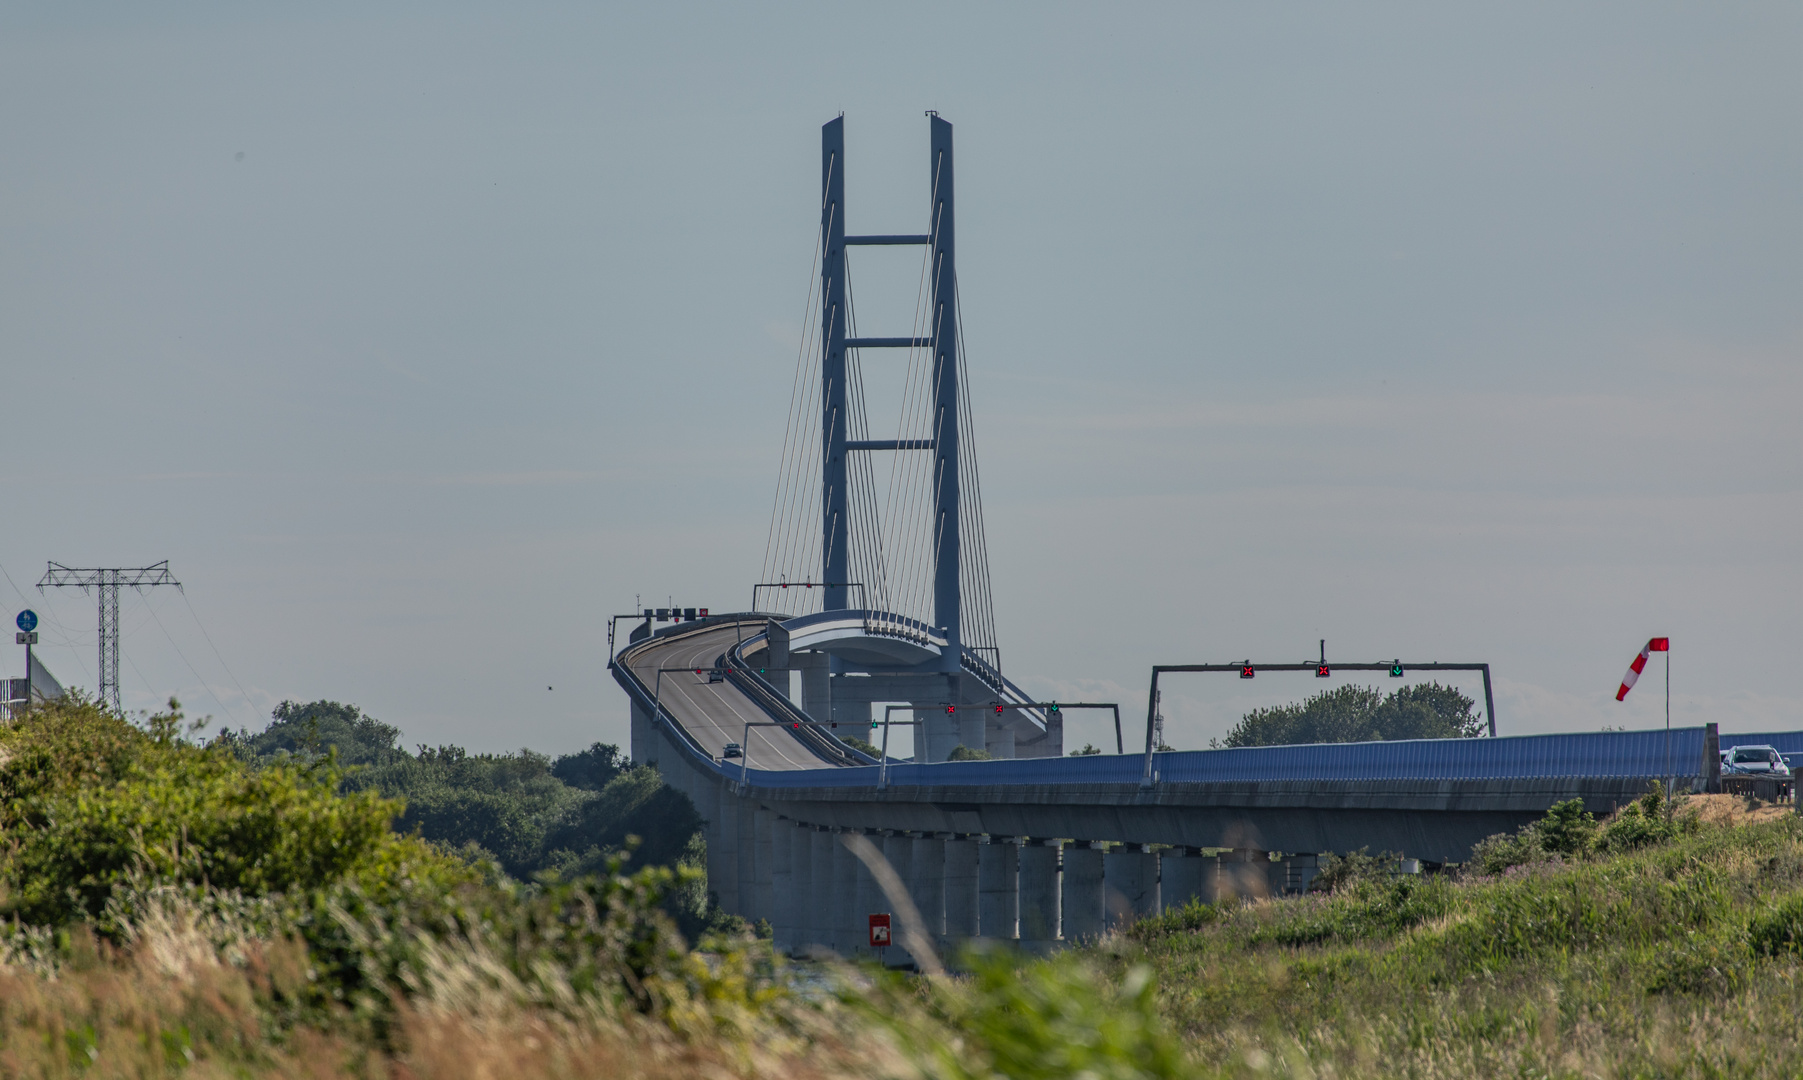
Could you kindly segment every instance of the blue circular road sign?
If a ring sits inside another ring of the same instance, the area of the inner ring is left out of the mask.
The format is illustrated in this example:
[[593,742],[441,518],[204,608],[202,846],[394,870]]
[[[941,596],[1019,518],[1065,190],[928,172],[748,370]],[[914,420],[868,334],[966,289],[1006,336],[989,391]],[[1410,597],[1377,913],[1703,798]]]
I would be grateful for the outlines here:
[[38,618],[33,610],[27,609],[20,612],[16,618],[16,623],[20,630],[28,633],[34,630],[38,623]]

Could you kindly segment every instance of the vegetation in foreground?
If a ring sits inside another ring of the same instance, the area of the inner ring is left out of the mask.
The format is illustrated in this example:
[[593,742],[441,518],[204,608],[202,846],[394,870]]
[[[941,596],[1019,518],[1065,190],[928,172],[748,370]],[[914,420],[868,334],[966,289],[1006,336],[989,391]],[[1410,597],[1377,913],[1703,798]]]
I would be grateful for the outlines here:
[[1798,949],[1803,948],[1803,830],[1787,812],[1750,821],[1718,797],[1706,808],[1652,797],[1600,824],[1569,805],[1524,832],[1487,843],[1465,877],[1393,877],[1381,856],[1338,859],[1323,896],[1177,910],[1088,949],[1035,961],[998,951],[967,956],[965,976],[912,981],[860,968],[787,968],[748,934],[714,933],[691,948],[659,901],[693,871],[653,866],[630,873],[618,854],[596,875],[518,882],[390,825],[405,809],[371,789],[349,790],[331,756],[247,763],[230,744],[192,745],[174,709],[139,729],[80,700],[36,710],[0,738],[0,1076],[719,1076],[975,1078],[1285,1076],[1794,1076],[1803,1071]]
[[1749,817],[1729,795],[1672,802],[1656,791],[1602,823],[1573,803],[1561,805],[1535,826],[1486,842],[1463,875],[1391,876],[1387,859],[1351,860],[1332,893],[1257,905],[1194,906],[1143,922],[1100,950],[1117,972],[1149,965],[1160,987],[1161,1009],[1198,1064],[1236,1075],[1469,1077],[1803,1076],[1803,830],[1796,816],[1777,807]]

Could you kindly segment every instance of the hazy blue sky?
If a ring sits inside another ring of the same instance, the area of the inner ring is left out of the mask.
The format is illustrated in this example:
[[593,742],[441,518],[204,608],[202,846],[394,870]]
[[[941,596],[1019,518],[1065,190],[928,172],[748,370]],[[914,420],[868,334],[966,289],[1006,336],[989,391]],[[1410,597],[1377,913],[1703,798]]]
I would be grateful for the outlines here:
[[[1151,663],[1309,658],[1321,636],[1338,659],[1489,659],[1504,733],[1660,723],[1658,675],[1617,706],[1616,681],[1649,634],[1672,636],[1675,721],[1803,728],[1803,8],[1795,4],[1217,5],[13,4],[0,8],[0,428],[1,566],[45,619],[43,656],[67,682],[94,685],[93,600],[34,592],[46,562],[135,565],[167,558],[187,587],[126,601],[125,703],[143,709],[173,694],[224,721],[255,725],[283,698],[353,701],[422,742],[561,750],[626,736],[626,702],[605,670],[605,617],[643,596],[723,609],[745,605],[760,568],[814,243],[820,123],[845,112],[852,230],[913,232],[924,223],[927,108],[957,124],[961,282],[1005,668],[1033,692],[1142,702]],[[1166,698],[1174,744],[1199,746],[1245,710],[1319,689],[1313,678],[1173,682]],[[909,315],[873,294],[858,298],[865,327]]]

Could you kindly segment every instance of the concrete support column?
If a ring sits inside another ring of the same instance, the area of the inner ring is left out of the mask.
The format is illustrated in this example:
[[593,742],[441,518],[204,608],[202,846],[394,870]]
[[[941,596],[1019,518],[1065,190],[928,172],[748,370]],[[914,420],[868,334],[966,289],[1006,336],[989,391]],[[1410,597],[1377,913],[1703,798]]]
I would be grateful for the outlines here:
[[1019,938],[1024,948],[1039,951],[1048,951],[1055,946],[1061,925],[1059,870],[1061,839],[1036,839],[1024,843],[1019,850]]
[[1268,897],[1271,891],[1271,863],[1268,852],[1256,849],[1237,848],[1222,856],[1219,872],[1218,894],[1219,898],[1262,899]]
[[1104,845],[1098,842],[1078,842],[1064,850],[1062,881],[1063,938],[1068,943],[1098,940],[1105,928]]
[[915,702],[914,719],[918,722],[915,731],[915,760],[919,762],[944,762],[953,748],[959,743],[958,716],[946,714],[944,706]]
[[[855,915],[850,931],[855,938],[851,953],[860,956],[874,956],[868,943],[868,916],[873,913],[890,912],[892,908],[874,876],[860,860],[857,870],[858,874],[857,899],[855,906]],[[870,836],[867,832],[864,837],[880,847],[882,838]],[[897,926],[892,919],[892,930]]]
[[1015,758],[1014,734],[1012,730],[998,724],[990,724],[987,731],[985,747],[994,759],[1011,759]]
[[1284,875],[1283,894],[1294,895],[1306,892],[1317,872],[1319,860],[1317,855],[1310,853],[1288,854],[1282,863]]
[[770,829],[773,950],[786,953],[791,949],[795,938],[793,911],[795,893],[793,882],[792,837],[796,834],[792,823],[788,819],[774,816]]
[[977,936],[979,927],[979,844],[972,837],[955,837],[945,842],[944,871],[944,886],[945,940],[948,953],[954,953],[964,941]]
[[737,795],[731,798],[734,827],[737,833],[737,893],[739,904],[736,914],[752,922],[763,916],[757,909],[755,808],[749,799]]
[[1157,858],[1144,844],[1121,844],[1104,855],[1104,879],[1108,930],[1121,929],[1142,918],[1156,914],[1159,909]]
[[773,846],[773,833],[776,817],[771,810],[754,807],[752,814],[755,846],[753,863],[755,918],[769,921],[774,929],[776,918],[774,899],[774,876],[775,866]]
[[791,899],[787,907],[791,932],[789,947],[792,954],[801,955],[816,941],[815,921],[813,911],[818,893],[813,878],[813,839],[815,832],[811,827],[798,823],[790,823],[790,871],[789,884]]
[[737,835],[736,800],[726,792],[719,781],[715,780],[701,789],[702,806],[698,807],[707,821],[706,831],[708,886],[723,911],[738,912]]
[[836,863],[838,846],[834,831],[824,828],[817,828],[810,833],[810,866],[813,890],[806,900],[806,919],[810,932],[810,944],[822,950],[835,950],[838,925]]
[[1200,855],[1194,847],[1174,847],[1160,856],[1160,893],[1161,909],[1167,911],[1180,908],[1192,902],[1213,903],[1218,895],[1218,857]]
[[859,738],[865,738],[868,732],[872,713],[871,702],[851,698],[845,691],[845,683],[864,680],[849,680],[840,676],[833,695],[832,708],[832,722],[840,726],[835,733],[851,734]]
[[831,720],[831,681],[827,653],[791,653],[791,667],[801,669],[802,708],[812,719],[824,722]]
[[852,955],[857,939],[851,928],[859,918],[858,907],[860,861],[846,845],[850,830],[840,830],[833,833],[833,949],[846,957]]
[[912,842],[911,861],[911,872],[906,879],[911,896],[936,949],[943,940],[945,932],[945,886],[946,834],[927,833],[915,837]]
[[999,940],[1014,940],[1018,933],[1020,847],[1013,837],[990,837],[978,844],[978,929],[982,937]]
[[632,763],[642,765],[658,758],[658,735],[650,711],[634,700],[631,705],[630,752]]
[[957,716],[957,745],[962,745],[973,750],[986,750],[988,745],[987,732],[993,712],[988,712],[978,707],[967,706],[959,709]]
[[[913,838],[908,833],[886,829],[879,838],[882,855],[912,896]],[[891,900],[879,894],[881,906],[870,910],[892,913],[896,944],[889,952],[891,966],[900,965],[904,966],[916,962],[911,953],[900,945],[900,916]]]

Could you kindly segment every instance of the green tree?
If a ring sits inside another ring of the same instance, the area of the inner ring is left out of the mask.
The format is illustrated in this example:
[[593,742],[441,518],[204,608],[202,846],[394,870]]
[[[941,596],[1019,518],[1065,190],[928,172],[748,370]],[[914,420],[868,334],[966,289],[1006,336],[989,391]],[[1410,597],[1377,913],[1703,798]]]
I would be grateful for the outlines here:
[[1249,711],[1221,742],[1228,747],[1354,742],[1384,740],[1477,737],[1485,729],[1475,710],[1475,702],[1455,688],[1432,683],[1404,687],[1386,696],[1374,688],[1347,685],[1314,695],[1299,703]]
[[357,706],[322,700],[304,704],[282,702],[264,732],[226,732],[214,743],[238,758],[265,767],[316,762],[334,751],[345,768],[338,784],[345,793],[367,793],[401,801],[396,827],[447,848],[494,859],[508,875],[526,879],[550,868],[564,873],[605,869],[606,858],[628,847],[627,836],[637,837],[634,864],[674,865],[684,854],[701,822],[688,797],[666,787],[654,769],[633,766],[616,746],[600,743],[554,759],[527,749],[502,754],[473,754],[458,746],[418,746],[415,754],[399,748],[400,730],[364,714]]

